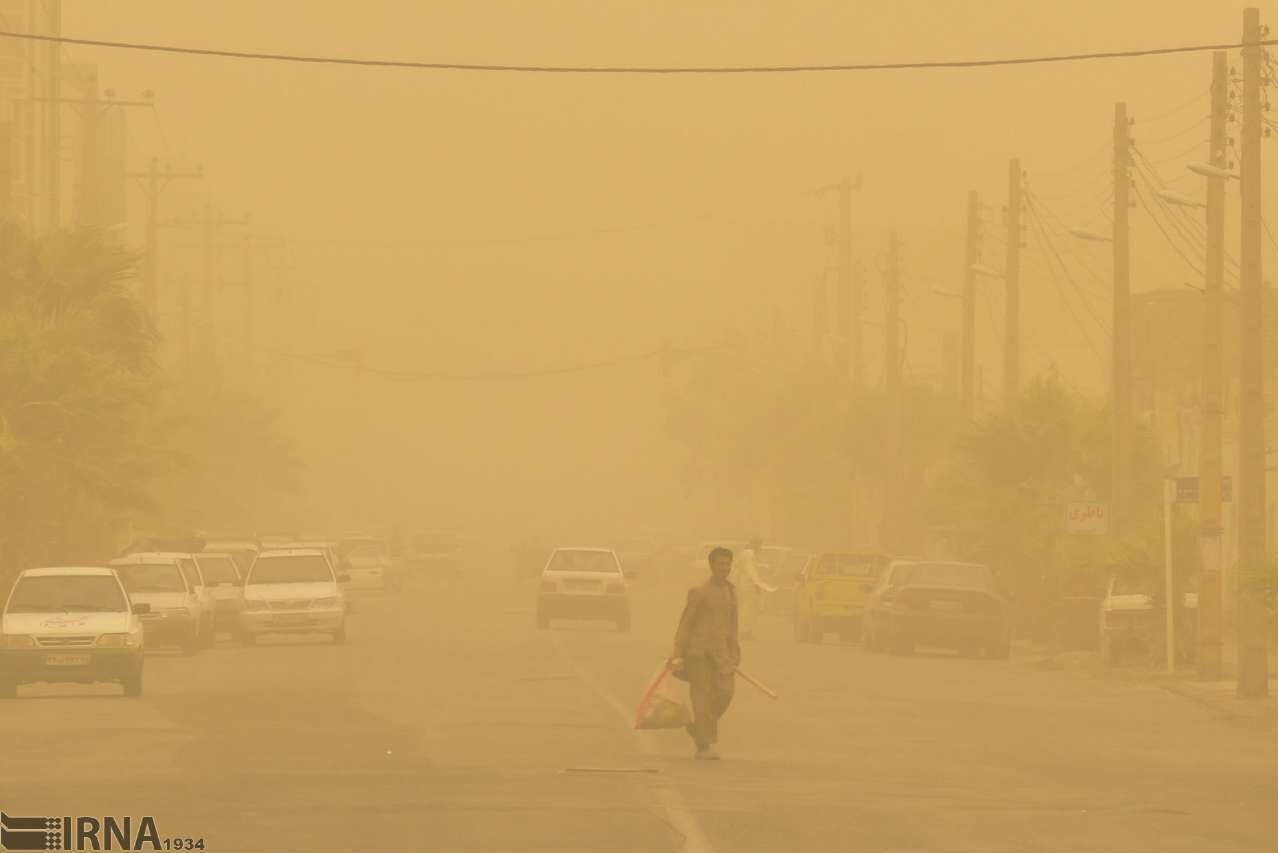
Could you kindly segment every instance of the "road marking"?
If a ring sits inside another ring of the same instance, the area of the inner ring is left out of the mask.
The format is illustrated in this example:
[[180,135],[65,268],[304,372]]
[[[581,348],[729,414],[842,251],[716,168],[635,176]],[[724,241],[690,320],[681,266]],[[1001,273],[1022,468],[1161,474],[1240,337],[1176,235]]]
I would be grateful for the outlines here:
[[[683,853],[715,853],[713,848],[695,816],[672,781],[665,774],[654,774],[646,776],[651,791],[665,813],[667,822],[684,837]],[[632,729],[634,722],[634,710],[621,701],[594,678],[592,674],[570,657],[561,639],[557,637],[553,641],[557,651],[577,676],[608,705],[613,708],[632,734],[640,751],[654,758],[663,759],[643,731]]]

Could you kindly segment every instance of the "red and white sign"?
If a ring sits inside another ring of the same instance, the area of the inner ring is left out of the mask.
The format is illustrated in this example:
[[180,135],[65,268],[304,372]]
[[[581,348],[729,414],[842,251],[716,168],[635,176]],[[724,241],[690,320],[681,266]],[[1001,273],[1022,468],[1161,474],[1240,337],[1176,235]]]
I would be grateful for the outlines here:
[[1065,523],[1067,532],[1083,534],[1108,534],[1109,516],[1109,507],[1106,503],[1083,502],[1073,502],[1066,505],[1066,516]]

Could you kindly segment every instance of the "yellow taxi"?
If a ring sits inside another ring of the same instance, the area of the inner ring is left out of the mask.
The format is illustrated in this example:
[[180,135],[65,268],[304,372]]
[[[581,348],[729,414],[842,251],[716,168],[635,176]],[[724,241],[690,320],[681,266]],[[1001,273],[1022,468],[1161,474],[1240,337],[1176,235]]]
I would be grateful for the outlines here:
[[859,638],[866,601],[881,573],[892,560],[888,555],[870,551],[829,551],[814,554],[809,558],[798,576],[794,592],[793,625],[795,638],[801,642],[815,643],[823,640],[826,633],[835,632],[846,642]]

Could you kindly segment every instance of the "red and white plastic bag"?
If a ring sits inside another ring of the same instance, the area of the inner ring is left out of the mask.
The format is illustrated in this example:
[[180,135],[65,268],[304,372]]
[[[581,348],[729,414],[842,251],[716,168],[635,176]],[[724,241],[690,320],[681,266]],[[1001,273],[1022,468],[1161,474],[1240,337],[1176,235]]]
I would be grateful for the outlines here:
[[677,679],[667,664],[655,674],[639,702],[635,724],[635,729],[677,729],[686,727],[693,720],[688,702],[688,689],[686,683]]

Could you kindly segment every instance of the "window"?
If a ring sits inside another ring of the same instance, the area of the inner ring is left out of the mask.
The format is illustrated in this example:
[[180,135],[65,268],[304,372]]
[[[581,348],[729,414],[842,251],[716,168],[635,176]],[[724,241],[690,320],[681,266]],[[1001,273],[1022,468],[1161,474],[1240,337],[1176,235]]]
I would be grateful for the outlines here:
[[188,585],[193,591],[196,586],[202,586],[203,582],[198,569],[193,559],[181,559],[178,561],[182,573],[185,578]]
[[259,557],[255,563],[247,581],[249,585],[286,583],[333,582],[335,578],[327,560],[323,554],[286,554],[277,556]]
[[127,601],[121,592],[119,583],[114,577],[107,575],[66,575],[62,576],[38,576],[21,578],[14,587],[6,612],[13,613],[85,612],[122,612],[128,609]]
[[546,569],[547,572],[621,573],[616,561],[611,552],[562,550],[555,553]]
[[154,564],[128,564],[115,567],[116,572],[124,586],[125,590],[130,593],[168,593],[173,592],[182,593],[187,591],[183,576],[177,564],[167,563],[158,563]]
[[931,586],[947,586],[982,589],[988,589],[990,585],[989,572],[985,566],[971,564],[951,563],[918,563],[911,567],[907,580],[911,584]]
[[228,555],[202,555],[197,557],[196,561],[205,580],[211,585],[226,584],[224,583],[235,584],[239,580],[233,559]]
[[832,577],[877,578],[884,565],[883,558],[873,555],[864,555],[835,553],[822,555],[816,566],[816,575],[820,577]]

